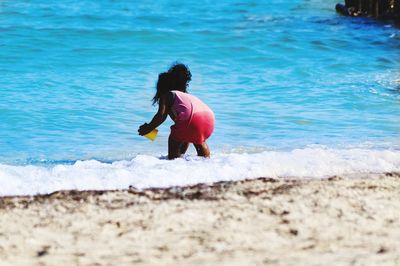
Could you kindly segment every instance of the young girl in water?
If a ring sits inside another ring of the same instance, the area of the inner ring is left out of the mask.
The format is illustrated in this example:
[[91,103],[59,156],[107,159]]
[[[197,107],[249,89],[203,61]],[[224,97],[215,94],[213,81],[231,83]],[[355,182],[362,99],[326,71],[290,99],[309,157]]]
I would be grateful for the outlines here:
[[187,87],[192,75],[187,67],[182,64],[175,64],[166,72],[159,74],[156,93],[153,99],[153,105],[157,103],[159,104],[158,112],[154,116],[150,123],[146,123],[140,126],[138,131],[140,135],[145,135],[163,123],[169,115],[175,123],[172,127],[168,142],[168,159],[174,159],[179,157],[186,152],[190,143],[194,143],[198,156],[209,157],[210,151],[206,141],[212,133],[214,128],[214,114],[209,107],[196,97],[187,93]]

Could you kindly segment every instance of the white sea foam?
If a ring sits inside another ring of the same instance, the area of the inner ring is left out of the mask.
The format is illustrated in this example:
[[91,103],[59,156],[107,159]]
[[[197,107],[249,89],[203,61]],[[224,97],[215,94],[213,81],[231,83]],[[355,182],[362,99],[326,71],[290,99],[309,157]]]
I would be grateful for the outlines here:
[[215,154],[210,160],[192,156],[170,161],[146,155],[139,155],[129,161],[118,161],[111,163],[103,163],[95,160],[79,161],[72,165],[38,166],[33,165],[19,166],[0,164],[0,195],[29,195],[47,193],[68,189],[90,190],[113,189],[124,189],[130,186],[138,188],[180,186],[201,183],[207,183],[225,180],[238,180],[247,178],[270,177],[322,178],[334,175],[342,175],[358,173],[379,173],[400,171],[400,150],[336,149],[318,148],[314,147],[287,151],[268,151],[252,154]]

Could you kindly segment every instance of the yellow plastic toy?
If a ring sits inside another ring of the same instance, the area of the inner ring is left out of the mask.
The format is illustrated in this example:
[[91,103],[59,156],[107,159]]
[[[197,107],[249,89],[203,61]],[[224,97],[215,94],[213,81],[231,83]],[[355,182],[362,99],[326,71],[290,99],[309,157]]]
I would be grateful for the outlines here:
[[158,132],[158,131],[159,130],[155,129],[153,130],[147,134],[143,136],[151,140],[152,141],[154,141],[156,139]]

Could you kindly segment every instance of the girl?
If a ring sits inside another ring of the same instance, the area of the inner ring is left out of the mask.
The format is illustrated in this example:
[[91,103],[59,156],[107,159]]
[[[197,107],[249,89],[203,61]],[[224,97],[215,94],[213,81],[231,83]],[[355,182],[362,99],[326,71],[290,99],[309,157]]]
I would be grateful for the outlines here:
[[146,123],[140,126],[138,131],[140,135],[145,135],[163,123],[169,115],[175,123],[171,128],[171,132],[168,142],[168,159],[174,159],[179,157],[186,152],[190,143],[194,143],[198,156],[209,157],[210,151],[206,141],[212,133],[214,128],[214,115],[212,111],[209,107],[196,97],[187,93],[187,87],[192,75],[187,67],[182,64],[175,64],[166,72],[159,74],[156,93],[153,99],[153,105],[157,103],[159,104],[158,112],[154,116],[150,123]]

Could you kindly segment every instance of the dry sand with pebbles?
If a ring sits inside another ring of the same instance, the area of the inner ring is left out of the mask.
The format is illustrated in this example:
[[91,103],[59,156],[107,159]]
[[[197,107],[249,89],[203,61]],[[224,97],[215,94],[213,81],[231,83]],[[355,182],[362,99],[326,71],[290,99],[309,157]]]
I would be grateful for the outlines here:
[[131,265],[135,263],[142,265],[400,265],[400,174],[388,174],[374,176],[336,177],[324,180],[276,180],[263,178],[238,182],[225,182],[209,185],[199,185],[191,187],[138,191],[133,189],[124,191],[93,191],[85,192],[69,191],[57,192],[50,195],[31,197],[0,197],[0,265]]

